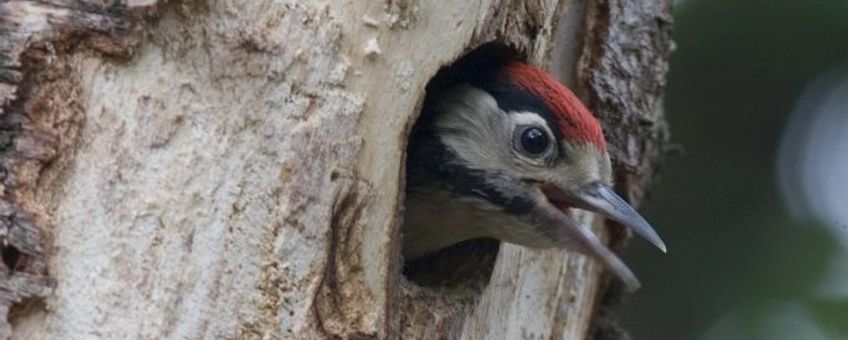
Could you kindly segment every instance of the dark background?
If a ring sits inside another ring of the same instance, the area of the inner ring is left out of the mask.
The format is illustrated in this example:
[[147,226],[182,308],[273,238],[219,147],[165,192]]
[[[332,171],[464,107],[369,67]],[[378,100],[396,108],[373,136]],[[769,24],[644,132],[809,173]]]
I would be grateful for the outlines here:
[[[795,115],[798,122],[815,115],[809,107],[799,107],[799,99],[805,93],[813,98],[828,89],[829,83],[811,91],[811,85],[824,78],[836,82],[848,79],[848,0],[785,1],[775,0],[683,0],[675,2],[675,39],[678,49],[672,56],[665,110],[672,131],[672,145],[681,151],[670,154],[642,210],[667,242],[670,253],[663,255],[638,238],[631,242],[625,258],[645,286],[616,310],[634,340],[696,339],[717,340],[783,340],[848,339],[848,296],[824,291],[823,282],[840,270],[831,264],[846,250],[837,233],[848,233],[848,228],[830,228],[848,221],[825,220],[793,211],[780,184],[778,154],[790,116]],[[848,157],[848,145],[816,150],[826,157]],[[843,183],[848,180],[847,174],[821,180]],[[842,195],[848,207],[848,193]]]

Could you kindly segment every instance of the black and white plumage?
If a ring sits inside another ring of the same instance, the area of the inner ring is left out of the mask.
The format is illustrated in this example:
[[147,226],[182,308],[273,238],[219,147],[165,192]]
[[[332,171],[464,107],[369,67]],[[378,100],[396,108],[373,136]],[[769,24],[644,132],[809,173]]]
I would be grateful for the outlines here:
[[649,224],[609,187],[611,167],[600,125],[571,91],[540,70],[519,62],[503,62],[482,75],[467,79],[428,97],[421,120],[415,127],[408,150],[406,211],[404,226],[404,256],[409,259],[416,258],[465,240],[488,237],[533,248],[565,247],[596,257],[634,290],[640,283],[627,266],[586,228],[568,216],[566,207],[584,209],[600,213],[626,225],[664,251],[666,246]]

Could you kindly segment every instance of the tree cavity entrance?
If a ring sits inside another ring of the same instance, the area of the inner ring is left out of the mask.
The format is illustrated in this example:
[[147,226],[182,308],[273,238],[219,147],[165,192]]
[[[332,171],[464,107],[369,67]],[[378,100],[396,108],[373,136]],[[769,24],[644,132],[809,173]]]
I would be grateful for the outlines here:
[[[419,286],[435,288],[468,291],[469,287],[477,296],[488,283],[492,272],[499,248],[499,241],[492,239],[475,239],[462,242],[423,256],[404,260],[403,273],[406,278]],[[524,60],[519,53],[499,43],[488,43],[470,52],[450,65],[444,67],[428,82],[424,103],[417,121],[410,134],[408,146],[414,145],[416,138],[428,138],[422,131],[431,118],[428,110],[429,105],[447,90],[454,86],[480,76],[484,72],[493,72],[495,67],[507,60]],[[422,160],[411,160],[407,156],[406,176],[408,189],[428,174],[414,173],[419,168],[410,162]],[[439,223],[440,216],[432,216],[432,223]],[[407,199],[411,196],[407,190]]]

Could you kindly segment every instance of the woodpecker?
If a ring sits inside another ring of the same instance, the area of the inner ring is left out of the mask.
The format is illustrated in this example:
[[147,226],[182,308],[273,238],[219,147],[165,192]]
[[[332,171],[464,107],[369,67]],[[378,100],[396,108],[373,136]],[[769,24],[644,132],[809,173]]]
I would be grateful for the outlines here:
[[628,227],[665,253],[666,245],[648,222],[611,188],[611,164],[600,123],[570,90],[541,69],[516,61],[505,61],[434,94],[428,93],[420,121],[413,130],[408,148],[407,169],[407,199],[403,232],[403,254],[407,260],[418,258],[465,240],[480,238],[491,238],[532,248],[567,248],[589,255],[600,261],[633,291],[641,285],[629,268],[588,229],[569,215],[569,209],[576,208],[601,214]]

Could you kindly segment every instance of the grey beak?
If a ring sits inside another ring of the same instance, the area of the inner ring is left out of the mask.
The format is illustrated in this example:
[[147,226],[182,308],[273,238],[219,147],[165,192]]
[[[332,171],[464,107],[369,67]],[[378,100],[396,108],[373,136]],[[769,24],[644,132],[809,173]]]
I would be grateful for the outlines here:
[[593,257],[600,261],[615,275],[623,281],[627,290],[632,292],[638,289],[641,285],[638,279],[622,260],[604,245],[589,229],[584,227],[548,201],[543,195],[538,201],[531,215],[534,223],[547,231],[552,238],[571,248]]
[[563,211],[560,203],[573,207],[595,212],[610,218],[631,228],[634,232],[647,240],[665,253],[667,248],[659,236],[643,217],[638,214],[632,207],[603,182],[593,182],[579,189],[566,191],[554,186],[545,186],[541,188],[535,210],[530,214],[535,224],[542,226],[543,230],[547,230],[553,238],[584,253],[592,256],[599,260],[618,277],[624,282],[627,290],[634,291],[640,287],[640,282],[628,267],[587,228],[583,227]]
[[664,253],[668,251],[662,239],[646,220],[639,214],[623,199],[612,190],[609,186],[602,182],[594,182],[577,190],[568,193],[568,202],[575,207],[601,214],[630,228],[637,234],[658,248]]

